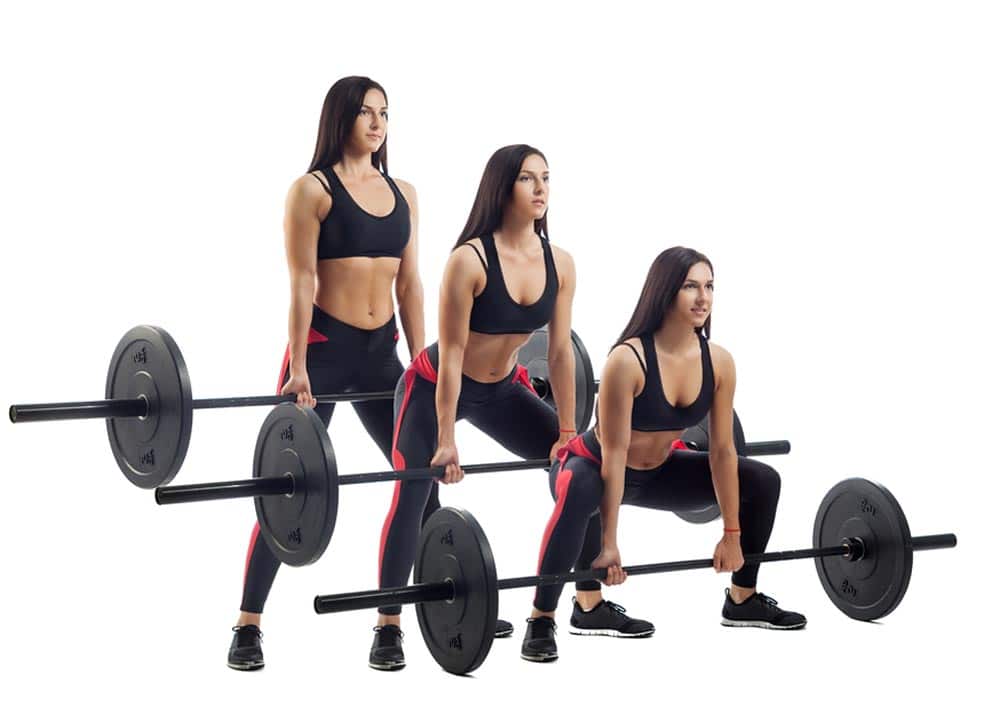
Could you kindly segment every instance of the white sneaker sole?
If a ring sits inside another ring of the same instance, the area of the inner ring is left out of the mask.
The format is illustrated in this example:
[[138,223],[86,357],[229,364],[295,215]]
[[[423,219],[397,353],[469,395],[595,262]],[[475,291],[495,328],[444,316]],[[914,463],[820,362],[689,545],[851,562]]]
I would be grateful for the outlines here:
[[369,661],[369,667],[376,670],[385,671],[392,671],[399,670],[405,667],[405,662],[401,663],[383,664],[375,664]]
[[723,618],[721,621],[721,625],[729,627],[755,627],[773,630],[792,630],[804,628],[807,623],[796,624],[784,626],[772,624],[768,622],[764,621],[734,620]]
[[558,654],[552,655],[534,655],[530,656],[523,653],[521,653],[521,658],[527,661],[532,662],[537,662],[541,663],[548,662],[552,662],[558,659]]
[[568,633],[575,635],[588,636],[602,636],[624,638],[641,638],[650,636],[655,632],[655,628],[646,631],[635,633],[625,633],[612,629],[589,629],[575,628],[571,626]]
[[232,669],[240,671],[252,671],[261,669],[265,666],[263,662],[244,663],[236,664],[231,662],[227,662],[227,666]]

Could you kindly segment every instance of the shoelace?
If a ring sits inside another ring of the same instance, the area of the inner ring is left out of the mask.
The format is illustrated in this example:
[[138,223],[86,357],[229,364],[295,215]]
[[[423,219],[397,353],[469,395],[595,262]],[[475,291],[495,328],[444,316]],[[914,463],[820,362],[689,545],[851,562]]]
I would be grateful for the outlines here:
[[[385,626],[377,626],[373,627],[373,631],[377,633],[381,636],[381,633],[384,627]],[[404,638],[404,633],[397,628],[399,636],[401,642]]]
[[[247,635],[248,634],[254,633],[249,630],[249,626],[245,625],[243,626],[233,626],[232,631],[243,636],[243,632],[246,628]],[[258,627],[254,626],[256,630],[256,634],[254,634],[259,640],[263,641],[263,635]]]
[[765,606],[772,610],[780,610],[777,606],[777,601],[773,598],[759,592],[757,592],[754,596],[765,603]]
[[608,607],[620,614],[624,616],[626,609],[618,604],[607,600],[603,601],[606,603]]
[[554,621],[546,622],[550,620],[548,618],[544,621],[540,618],[527,618],[526,621],[529,625],[530,637],[535,637],[537,634],[536,630],[547,626],[551,627],[553,633],[557,632],[557,627]]

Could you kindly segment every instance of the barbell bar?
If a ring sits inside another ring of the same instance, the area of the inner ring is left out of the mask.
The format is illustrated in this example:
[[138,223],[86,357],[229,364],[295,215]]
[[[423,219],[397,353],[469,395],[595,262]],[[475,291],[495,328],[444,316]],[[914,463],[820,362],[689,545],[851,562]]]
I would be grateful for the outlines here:
[[[415,586],[316,596],[313,605],[317,614],[416,603],[420,631],[434,659],[449,673],[468,674],[483,662],[492,643],[500,590],[606,578],[606,568],[497,580],[492,550],[481,527],[470,513],[449,507],[437,510],[423,527],[414,572]],[[899,605],[909,584],[913,552],[956,547],[957,535],[949,533],[912,537],[904,512],[887,488],[865,479],[847,479],[834,486],[824,498],[815,517],[812,548],[744,555],[745,563],[761,563],[813,558],[824,590],[837,608],[853,619],[869,621],[885,617]],[[629,576],[713,568],[713,558],[645,564],[624,567]]]
[[[136,486],[149,489],[168,484],[181,468],[188,449],[194,410],[277,405],[296,402],[296,395],[266,395],[193,399],[190,378],[184,358],[176,343],[165,329],[141,324],[127,331],[114,350],[106,376],[105,399],[92,401],[15,404],[9,405],[8,416],[12,423],[97,419],[106,419],[111,450],[122,473]],[[576,426],[582,432],[590,422],[599,381],[595,381],[589,356],[579,336],[574,331],[571,336],[576,364]],[[547,356],[548,336],[545,328],[535,332],[519,353],[518,360],[526,366],[533,389],[547,402],[554,405],[548,374]],[[313,395],[321,403],[348,402],[393,399],[395,390]]]
[[[159,487],[155,491],[156,503],[164,505],[253,497],[262,535],[278,559],[290,565],[306,565],[318,559],[328,546],[335,526],[340,486],[380,482],[423,480],[444,477],[444,467],[421,467],[397,471],[390,470],[340,475],[337,470],[335,455],[326,427],[313,410],[293,404],[277,405],[269,414],[260,429],[255,449],[251,479]],[[466,474],[495,473],[550,468],[548,459],[535,459],[462,466]]]

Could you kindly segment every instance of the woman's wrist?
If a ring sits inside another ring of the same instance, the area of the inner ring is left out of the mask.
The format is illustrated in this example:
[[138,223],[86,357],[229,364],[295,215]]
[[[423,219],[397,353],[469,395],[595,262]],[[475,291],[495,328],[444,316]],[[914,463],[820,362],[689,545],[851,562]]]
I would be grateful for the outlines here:
[[454,434],[442,431],[439,430],[437,445],[438,449],[455,446]]

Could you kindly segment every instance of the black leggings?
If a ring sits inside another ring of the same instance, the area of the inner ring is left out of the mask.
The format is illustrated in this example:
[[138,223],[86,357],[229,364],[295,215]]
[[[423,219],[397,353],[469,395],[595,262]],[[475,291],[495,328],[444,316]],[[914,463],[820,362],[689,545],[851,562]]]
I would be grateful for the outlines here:
[[[314,394],[392,390],[404,368],[395,353],[398,336],[394,315],[385,325],[373,330],[361,329],[342,322],[314,306],[308,341],[306,364],[311,388]],[[248,548],[241,611],[261,614],[280,563],[259,536],[259,526],[255,523]],[[393,410],[391,399],[351,403],[363,425],[387,459],[391,461]],[[320,403],[315,411],[325,424],[329,425],[336,403]],[[289,377],[289,354],[287,349],[278,384],[279,391]]]
[[[599,510],[604,487],[601,471],[601,450],[592,429],[568,443],[550,470],[550,485],[556,504],[545,531],[539,557],[538,574],[563,573],[575,564],[575,571],[587,570],[600,553],[602,532]],[[669,511],[698,510],[716,503],[708,453],[674,449],[663,464],[651,470],[626,469],[623,504]],[[773,526],[780,490],[780,476],[768,464],[741,457],[738,464],[741,547],[745,553],[764,552]],[[536,588],[534,607],[544,612],[555,611],[563,584]],[[731,576],[733,585],[750,588],[755,587],[759,565],[747,564]],[[598,581],[577,582],[577,589],[583,591],[601,589]]]
[[[537,396],[532,388],[525,367],[518,365],[507,377],[495,383],[481,383],[463,375],[455,420],[466,419],[510,451],[525,459],[546,459],[559,436],[558,418],[554,409]],[[400,379],[395,398],[396,422],[393,467],[399,469],[428,466],[437,448],[436,390],[438,351],[436,343],[421,353]],[[396,482],[393,499],[383,527],[379,561],[380,588],[405,586],[415,558],[422,515],[428,502],[437,503],[437,482],[432,480]],[[382,614],[397,615],[401,610],[399,605],[379,608]]]

